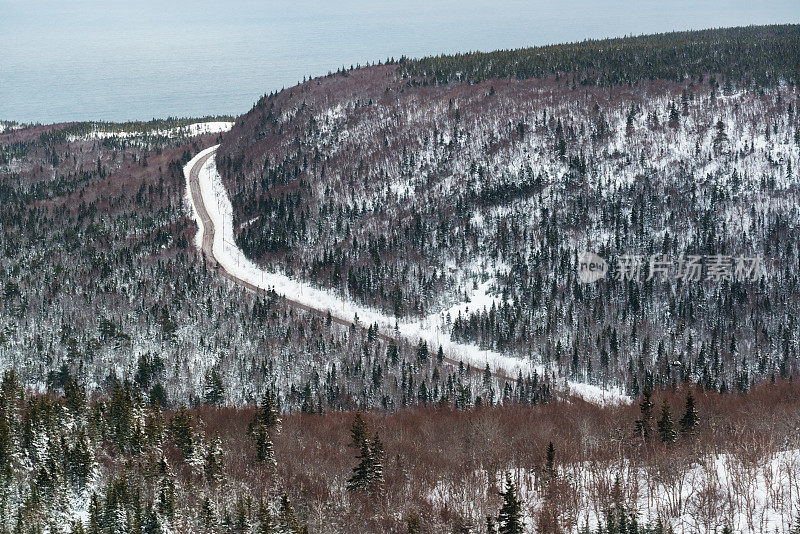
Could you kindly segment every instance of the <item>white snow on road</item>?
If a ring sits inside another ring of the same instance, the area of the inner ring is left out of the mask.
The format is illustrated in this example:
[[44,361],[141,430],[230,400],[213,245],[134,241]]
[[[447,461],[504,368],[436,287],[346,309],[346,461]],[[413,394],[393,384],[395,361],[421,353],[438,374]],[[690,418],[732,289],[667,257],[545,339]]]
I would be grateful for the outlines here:
[[[236,277],[265,290],[271,289],[286,298],[345,319],[352,320],[357,316],[360,325],[377,324],[381,332],[390,335],[395,335],[395,326],[401,336],[416,344],[421,339],[427,342],[432,351],[436,351],[440,345],[449,358],[483,369],[488,364],[493,371],[501,370],[512,379],[521,371],[523,376],[535,371],[542,375],[544,367],[490,350],[483,350],[476,346],[451,341],[448,333],[443,330],[441,316],[437,313],[419,320],[405,319],[397,321],[377,310],[356,303],[332,290],[321,289],[289,277],[281,273],[264,270],[248,259],[234,242],[232,206],[215,164],[215,158],[210,157],[199,172],[199,183],[204,203],[215,228],[213,251],[215,258],[224,269]],[[571,382],[567,382],[570,392],[593,402],[627,402],[628,398],[616,388],[604,390],[596,386]],[[203,156],[215,151],[219,144],[201,151],[183,168],[189,192],[189,172]],[[197,215],[189,194],[189,203],[192,208],[192,214],[200,230],[195,237],[195,246],[200,249],[204,228]],[[486,287],[481,286],[473,294],[480,300],[486,300]],[[450,309],[454,311],[462,308],[464,304],[457,304]]]

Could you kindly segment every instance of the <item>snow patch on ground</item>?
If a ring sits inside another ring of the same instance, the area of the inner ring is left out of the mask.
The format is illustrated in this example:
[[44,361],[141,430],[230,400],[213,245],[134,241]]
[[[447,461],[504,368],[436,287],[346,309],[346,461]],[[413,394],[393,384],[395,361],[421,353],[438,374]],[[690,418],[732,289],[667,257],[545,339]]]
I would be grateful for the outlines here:
[[[647,467],[636,465],[626,459],[612,460],[603,465],[596,462],[583,462],[567,464],[558,468],[559,479],[568,483],[575,491],[574,509],[568,513],[577,526],[567,532],[578,532],[587,524],[593,532],[604,522],[605,506],[598,494],[613,487],[618,475],[623,500],[626,508],[637,513],[640,524],[655,523],[659,517],[676,532],[720,532],[726,526],[739,533],[789,532],[794,519],[800,511],[796,496],[800,471],[800,450],[792,449],[753,457],[749,452],[709,454],[681,463]],[[530,528],[534,527],[536,515],[544,507],[542,472],[510,466],[489,474],[484,468],[473,473],[475,493],[472,497],[473,502],[485,501],[491,477],[498,488],[503,487],[505,473],[509,473],[514,481],[523,504],[523,519]],[[429,492],[429,499],[437,504],[453,500],[453,486],[443,479]]]
[[162,130],[136,131],[109,131],[97,129],[83,136],[70,136],[69,141],[84,140],[88,140],[112,138],[134,138],[150,136],[160,136],[172,138],[179,137],[189,137],[206,134],[222,133],[230,130],[233,126],[234,122],[222,121],[210,121],[188,124],[188,125]]

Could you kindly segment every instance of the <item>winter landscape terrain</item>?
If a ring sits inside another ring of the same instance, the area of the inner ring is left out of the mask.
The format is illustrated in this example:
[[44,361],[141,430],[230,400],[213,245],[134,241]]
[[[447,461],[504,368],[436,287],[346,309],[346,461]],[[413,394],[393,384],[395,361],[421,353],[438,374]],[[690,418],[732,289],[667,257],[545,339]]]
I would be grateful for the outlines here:
[[[418,59],[390,58],[378,64],[342,69],[263,97],[242,117],[174,118],[132,123],[0,124],[0,527],[0,532],[478,532],[483,533],[796,532],[800,527],[800,364],[798,360],[800,269],[800,27],[790,25],[697,31]],[[590,251],[609,266],[600,279],[586,284],[581,262]]]

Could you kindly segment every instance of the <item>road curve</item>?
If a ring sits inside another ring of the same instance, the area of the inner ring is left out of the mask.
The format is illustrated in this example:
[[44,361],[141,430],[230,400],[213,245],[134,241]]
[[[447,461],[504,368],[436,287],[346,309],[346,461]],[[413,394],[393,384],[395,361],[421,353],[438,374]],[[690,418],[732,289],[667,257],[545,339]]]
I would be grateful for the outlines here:
[[[238,277],[224,268],[222,264],[218,262],[213,250],[215,231],[214,224],[205,206],[199,182],[199,172],[209,159],[217,153],[215,148],[197,161],[190,170],[189,176],[190,194],[196,212],[202,223],[202,230],[201,251],[208,265],[224,277],[239,285],[259,294],[268,294],[266,290]],[[330,311],[317,309],[283,296],[284,301],[291,306],[304,311],[327,317]],[[353,321],[330,313],[331,322],[349,327],[353,325]],[[394,338],[379,332],[377,336],[385,341],[390,341]]]
[[[214,222],[205,205],[200,184],[200,171],[210,158],[215,156],[218,145],[203,151],[202,156],[197,156],[188,171],[184,168],[188,184],[188,193],[200,226],[200,249],[207,265],[232,282],[255,293],[265,295],[271,292],[241,278],[226,268],[215,255],[213,244],[215,235]],[[333,310],[317,308],[292,299],[284,295],[280,295],[287,304],[297,309],[326,318],[330,318],[331,322],[347,327],[354,326],[352,318],[345,317]],[[568,386],[566,390],[567,395],[580,397],[591,402],[606,403],[606,389],[591,385],[565,381]],[[419,339],[410,334],[383,326],[383,330],[378,330],[376,337],[386,342],[397,341],[402,337],[412,345],[417,343]],[[514,365],[511,372],[499,365],[489,371],[497,379],[512,382],[517,379]],[[457,368],[466,361],[462,358],[456,358],[445,348],[444,362]],[[629,398],[621,393],[614,391],[611,402],[630,402]],[[475,371],[482,372],[479,366],[472,366]],[[579,387],[576,391],[571,391],[573,387]],[[542,375],[547,371],[541,370]]]
[[[190,198],[196,213],[203,226],[198,229],[202,233],[201,242],[201,253],[206,261],[207,265],[224,277],[238,285],[259,294],[265,295],[269,293],[266,290],[242,279],[226,269],[223,264],[218,261],[213,250],[215,231],[214,223],[207,210],[201,190],[199,179],[199,173],[208,160],[216,155],[216,146],[196,161],[189,171],[188,179]],[[331,311],[315,308],[289,298],[282,296],[284,302],[300,310],[318,315],[325,318],[330,317],[331,322],[348,327],[353,326],[353,320],[338,315]],[[498,368],[491,372],[496,378],[507,380],[516,380]],[[397,338],[378,331],[377,338],[387,342],[396,341]],[[461,362],[445,355],[444,361],[453,366],[458,366]]]

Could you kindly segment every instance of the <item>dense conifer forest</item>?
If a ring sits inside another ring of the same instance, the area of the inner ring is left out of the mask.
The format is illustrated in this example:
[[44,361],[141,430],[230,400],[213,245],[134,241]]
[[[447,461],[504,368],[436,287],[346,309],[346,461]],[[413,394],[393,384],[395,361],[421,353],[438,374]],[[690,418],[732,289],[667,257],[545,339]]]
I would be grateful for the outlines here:
[[[43,125],[0,124],[0,533],[345,532],[545,533],[792,532],[799,528],[798,377],[800,95],[798,90],[800,27],[792,25],[708,30],[386,62],[340,69],[262,98],[224,134],[195,128],[197,119]],[[221,142],[215,162],[232,203],[236,244],[261,267],[282,272],[399,321],[435,322],[447,338],[530,364],[530,372],[509,373],[481,361],[454,358],[439,345],[381,330],[354,317],[351,325],[299,309],[274,291],[249,292],[219,275],[197,249],[183,166],[202,150]],[[610,267],[603,279],[584,284],[579,273],[584,251],[597,253]],[[568,383],[614,388],[615,394],[586,400],[571,393]],[[686,270],[691,258],[702,262],[695,278]]]
[[[797,26],[691,32],[522,50],[422,59],[339,72],[263,98],[250,113],[240,118],[220,149],[217,163],[233,198],[240,246],[252,257],[403,319],[435,314],[452,338],[548,365],[560,376],[596,384],[614,384],[636,397],[647,383],[698,382],[708,389],[745,391],[754,382],[797,373],[798,163],[800,140],[793,66]],[[612,275],[592,286],[578,283],[578,255],[586,249],[598,253],[614,266],[625,257],[639,257],[643,264],[638,281]],[[734,269],[716,278],[678,279],[678,261],[693,256],[760,262],[747,276],[734,276]],[[588,83],[583,74],[591,69],[605,74]],[[666,267],[649,277],[650,260]],[[453,72],[478,73],[457,81]],[[639,68],[654,73],[653,79],[642,77]],[[457,306],[477,297],[478,305]],[[721,57],[727,67],[712,70]],[[671,65],[680,75],[662,73]]]

